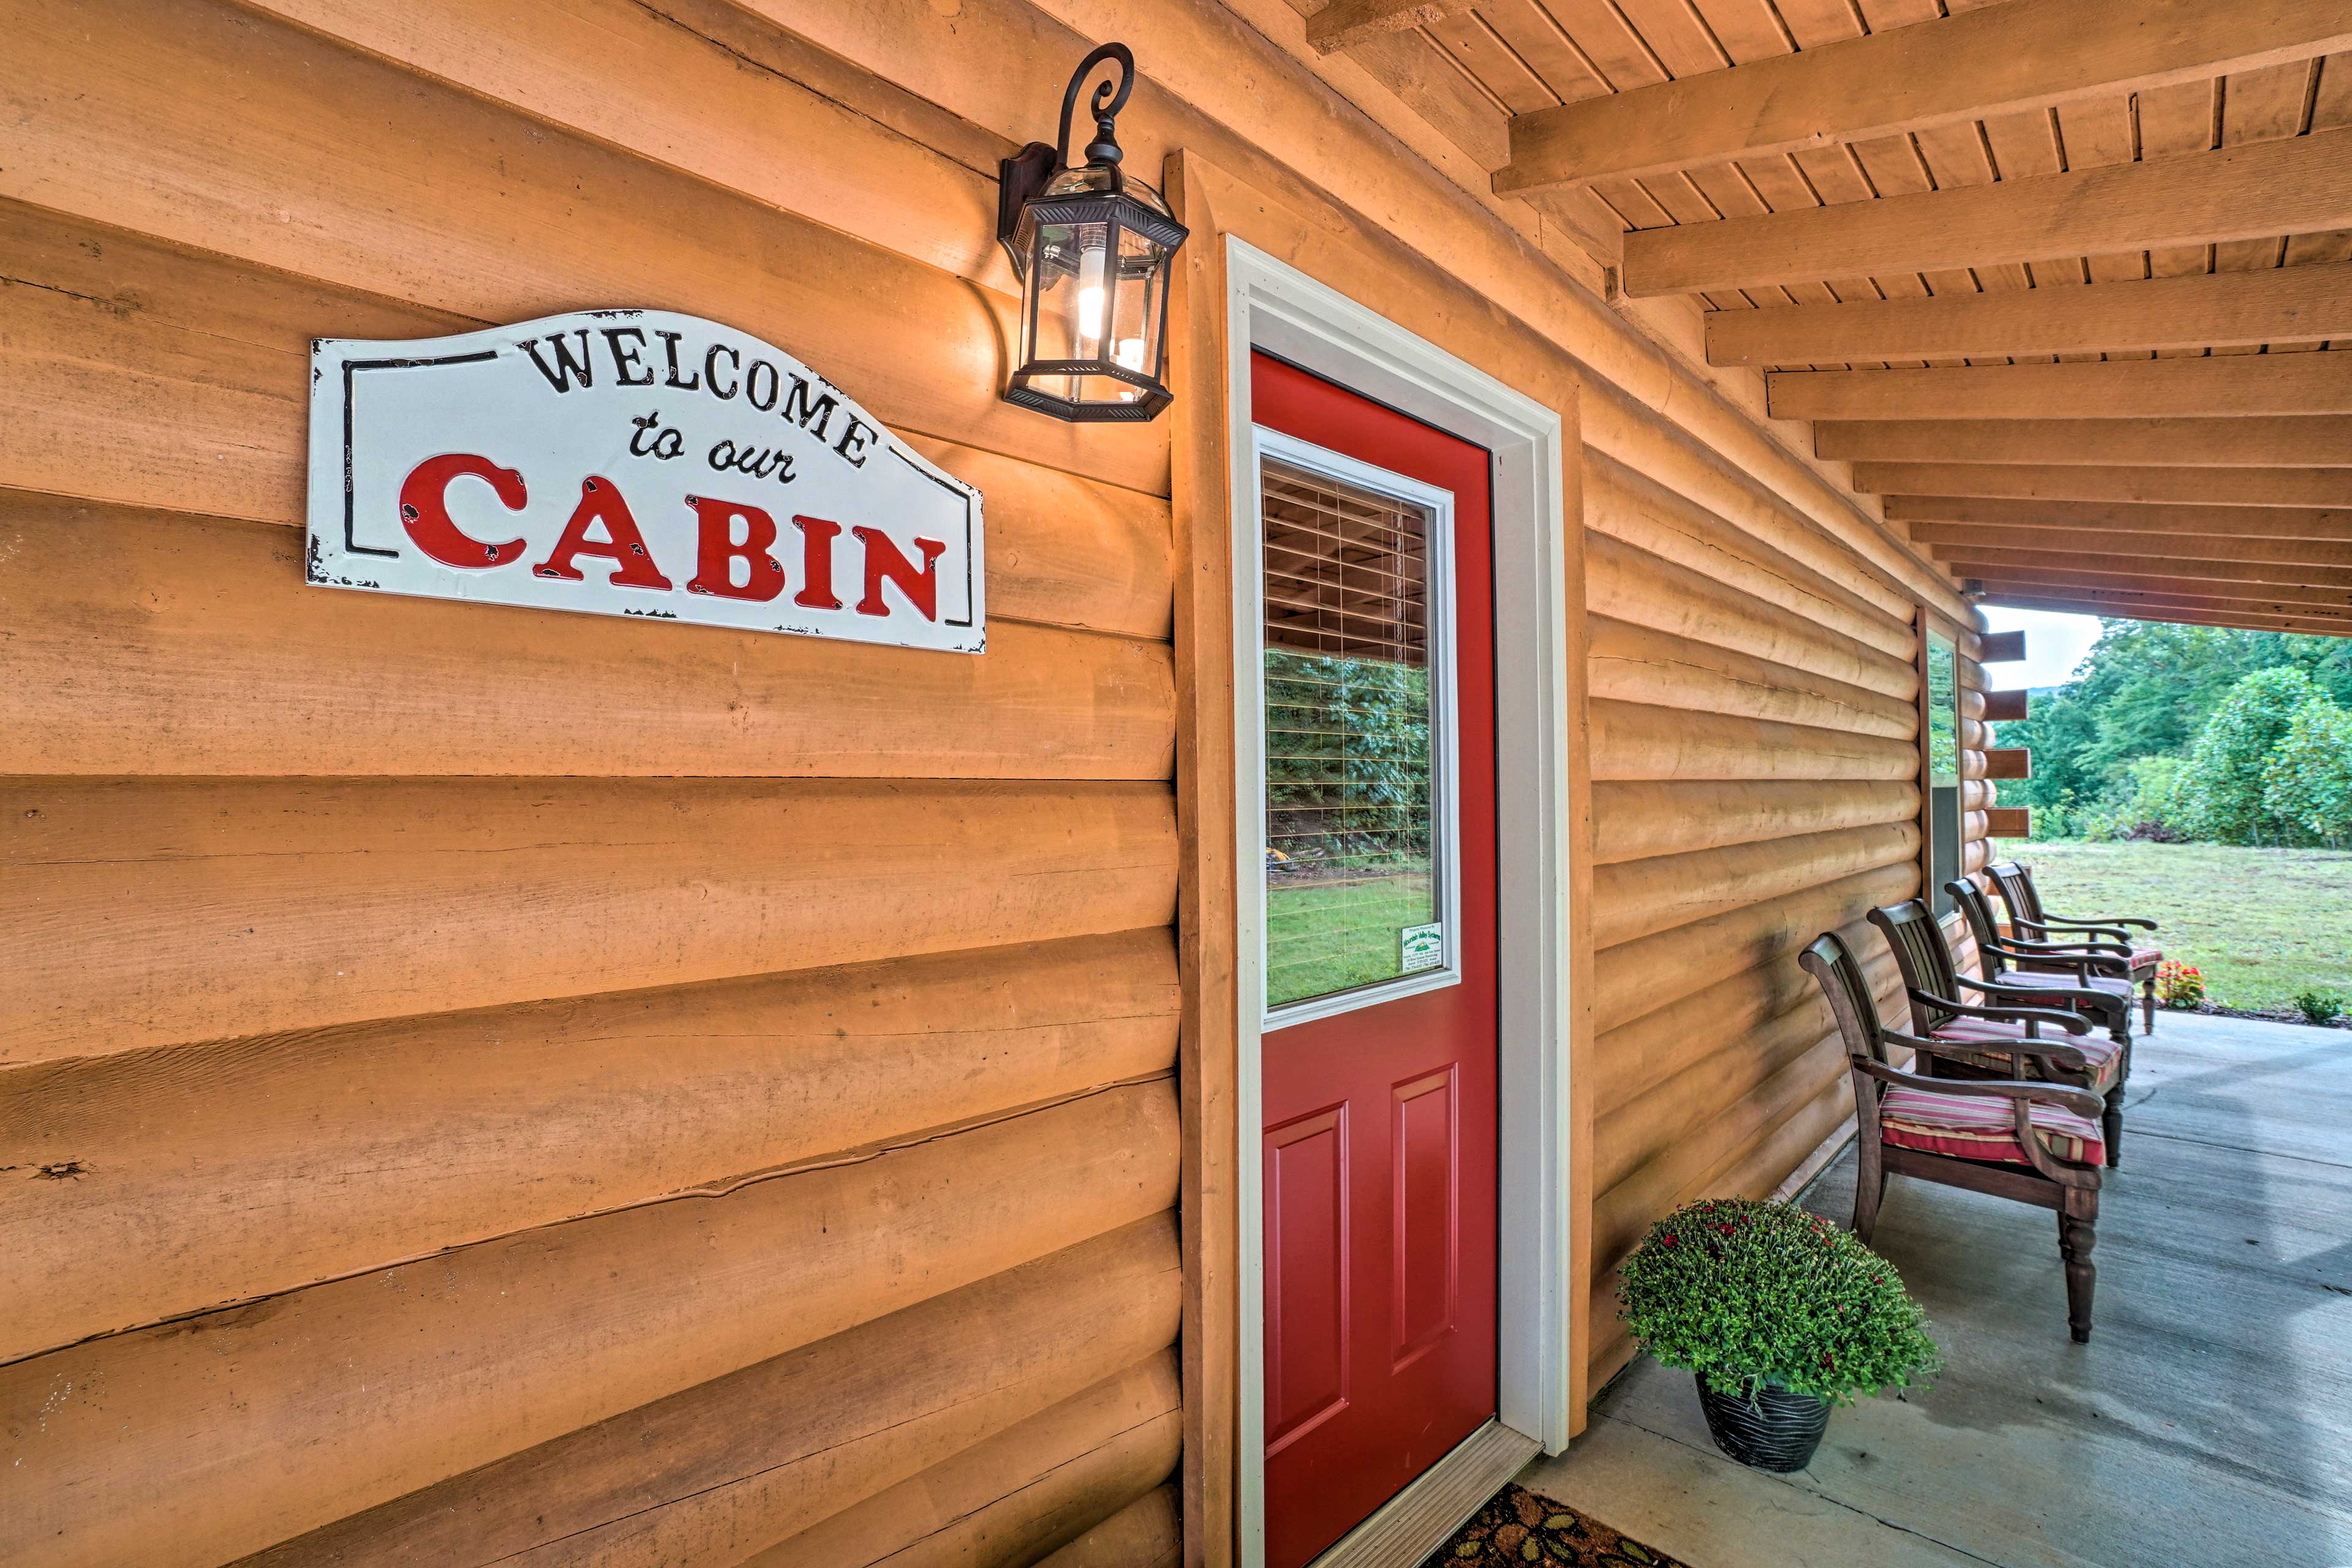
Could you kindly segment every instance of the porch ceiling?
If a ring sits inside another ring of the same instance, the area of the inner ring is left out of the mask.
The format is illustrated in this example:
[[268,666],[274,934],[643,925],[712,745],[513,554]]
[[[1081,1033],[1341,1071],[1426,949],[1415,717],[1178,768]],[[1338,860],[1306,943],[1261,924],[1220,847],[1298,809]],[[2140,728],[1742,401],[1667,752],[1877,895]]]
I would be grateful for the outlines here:
[[1317,49],[1350,55],[1436,121],[1492,106],[1507,118],[1493,185],[1580,234],[1622,235],[1622,287],[1628,296],[1692,295],[1704,306],[1709,361],[1765,371],[1773,415],[1814,421],[1819,455],[1853,461],[1857,489],[1884,495],[1888,517],[1993,604],[2352,636],[2352,14],[2340,0],[1297,0]]

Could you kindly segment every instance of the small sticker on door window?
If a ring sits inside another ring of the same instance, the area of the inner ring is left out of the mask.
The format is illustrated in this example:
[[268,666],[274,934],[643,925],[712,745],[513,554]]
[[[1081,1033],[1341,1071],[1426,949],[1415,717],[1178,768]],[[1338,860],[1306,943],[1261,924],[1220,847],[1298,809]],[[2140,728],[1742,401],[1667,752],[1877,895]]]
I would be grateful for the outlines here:
[[1442,922],[1403,927],[1400,932],[1400,973],[1406,973],[1439,967],[1444,963],[1444,930]]

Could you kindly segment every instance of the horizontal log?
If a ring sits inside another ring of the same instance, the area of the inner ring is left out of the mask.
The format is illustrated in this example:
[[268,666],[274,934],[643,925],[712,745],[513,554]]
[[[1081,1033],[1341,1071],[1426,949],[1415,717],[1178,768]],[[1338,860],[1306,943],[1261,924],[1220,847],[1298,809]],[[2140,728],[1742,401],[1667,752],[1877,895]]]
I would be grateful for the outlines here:
[[1954,419],[1822,421],[1814,426],[1816,455],[1824,458],[1907,462],[2307,468],[2352,467],[2352,416],[2267,417],[2066,420]]
[[1845,926],[1874,906],[1891,904],[1917,893],[1919,867],[1906,861],[1769,900],[1597,952],[1593,961],[1593,1027],[1597,1034],[1611,1030],[1737,973],[1789,957],[1824,931]]
[[1732,1049],[1715,1054],[1655,1086],[1595,1126],[1595,1188],[1606,1192],[1698,1130],[1711,1118],[1749,1094],[1759,1092],[1777,1073],[1791,1069],[1799,1079],[1823,1079],[1844,1068],[1847,1051],[1826,1005],[1817,997],[1773,1021]]
[[2352,26],[2336,8],[2315,0],[2289,0],[2253,12],[2215,0],[2048,0],[2029,8],[1976,10],[1816,44],[1671,80],[1520,113],[1512,120],[1511,164],[1496,174],[1496,190],[1509,193],[1646,175],[1885,138],[2313,58],[2352,47]]
[[[28,373],[0,384],[0,411],[21,437],[0,452],[0,485],[95,500],[302,527],[306,517],[309,342],[311,335],[403,338],[470,329],[473,321],[279,275],[220,258],[189,257],[139,237],[9,203],[0,205],[0,270],[34,285],[0,294],[0,324]],[[908,444],[986,494],[992,616],[1154,637],[1169,635],[1168,506],[1160,498],[910,432]]]
[[1776,418],[1852,420],[2153,418],[2352,414],[2352,369],[2333,353],[2289,353],[2153,360],[1936,368],[1772,373],[1767,377],[1769,412]]
[[1912,529],[1916,542],[1937,549],[1977,556],[1983,551],[2054,551],[2087,554],[2111,552],[2147,572],[2179,571],[2192,576],[2199,563],[2209,561],[2288,563],[2334,566],[2352,565],[2352,541],[2267,538],[2242,539],[2218,535],[2178,532],[2128,533],[2111,529],[2069,529],[2055,527],[2010,527],[1967,523],[1924,523]]
[[1139,929],[1172,919],[1176,856],[1167,786],[600,780],[36,780],[9,781],[0,842],[18,919],[0,975],[0,1063],[9,1064],[888,957]]
[[1914,666],[1695,571],[1588,528],[1585,556],[1588,612],[1807,670],[1898,699],[1910,698],[1917,687]]
[[1591,696],[1907,739],[1916,732],[1916,704],[1794,667],[1595,614],[1587,616],[1588,692]]
[[1955,463],[1858,463],[1853,467],[1857,489],[1876,494],[1982,496],[2038,500],[2104,500],[2133,503],[2352,509],[2352,473],[2341,468],[2209,468]]
[[1900,620],[1855,595],[1841,581],[1818,572],[1688,499],[1601,454],[1590,453],[1584,470],[1584,514],[1588,528],[1676,563],[1895,657],[1907,657],[1913,635],[1906,620]]
[[2205,558],[2137,558],[2116,553],[2043,548],[2017,549],[1979,544],[1934,546],[1936,554],[1958,578],[2001,579],[2086,576],[2116,579],[2111,585],[2122,588],[2175,586],[2192,592],[2214,593],[2215,587],[2192,587],[2189,584],[2267,584],[2257,596],[2303,599],[2333,605],[2352,602],[2352,567],[2288,562],[2231,561]]
[[745,1561],[742,1568],[793,1568],[817,1563],[865,1568],[1023,1568],[1073,1541],[1159,1487],[1179,1463],[1181,1443],[1181,1377],[1174,1352],[1160,1353],[989,1440]]
[[[485,322],[521,321],[583,302],[677,310],[728,321],[814,365],[885,422],[1157,493],[1168,490],[1165,423],[1081,431],[1002,403],[1004,344],[1017,340],[1015,300],[891,250],[530,117],[279,21],[219,5],[130,0],[95,31],[67,5],[35,5],[16,19],[11,43],[26,91],[0,157],[0,196]],[[595,244],[569,243],[583,211],[599,215]],[[163,147],[203,149],[205,156],[158,159]]]
[[1158,1488],[1040,1562],[1039,1568],[1176,1568],[1181,1560],[1181,1500],[1178,1488],[1172,1484]]
[[1593,879],[1591,939],[1600,950],[1773,898],[1917,857],[1921,834],[1915,821],[1834,830],[1595,867]]
[[4,771],[41,773],[397,775],[513,773],[1166,778],[1173,771],[1173,661],[1160,644],[1046,627],[1003,625],[980,657],[312,588],[302,581],[302,537],[278,529],[0,494],[0,612],[16,630],[0,651],[0,671],[20,697],[0,752]]
[[2018,608],[2135,619],[2156,622],[2340,636],[2352,634],[2341,616],[2309,616],[2235,610],[2181,609],[2158,602],[2120,606],[2099,596],[2055,587],[2039,588],[2032,584],[1988,587],[1988,602]]
[[2093,530],[2126,534],[2167,532],[2243,538],[2341,540],[2352,532],[2352,510],[2124,503],[2110,501],[2054,501],[1961,497],[1889,496],[1885,502],[1888,517],[1905,523],[1934,522]]
[[685,1562],[739,1561],[950,1458],[1162,1350],[1178,1333],[1181,1269],[1173,1213],[1152,1216],[401,1497],[254,1555],[241,1568],[381,1568],[416,1563],[479,1568],[521,1557],[534,1568],[649,1568]]
[[1919,791],[1912,781],[1681,781],[1602,782],[1592,785],[1593,860],[1599,866],[1736,845],[1783,840],[1801,835],[1918,820]]
[[2027,658],[2027,633],[2021,629],[1984,633],[1980,639],[1979,659],[1984,663],[2014,662]]
[[1177,1111],[1172,1089],[1161,1082],[1120,1089],[860,1163],[757,1182],[719,1197],[649,1205],[462,1249],[417,1265],[323,1285],[266,1303],[60,1350],[0,1369],[0,1407],[11,1429],[26,1434],[0,1531],[0,1553],[68,1568],[140,1562],[148,1568],[194,1568],[232,1559],[1169,1208],[1177,1196]]
[[1916,745],[1884,737],[1611,700],[1593,700],[1589,707],[1591,768],[1594,781],[1732,780],[1903,780],[1916,776]]
[[2052,284],[2030,289],[1712,311],[1706,318],[1707,361],[1716,365],[1768,365],[2177,350],[2352,337],[2352,262],[2080,284]]
[[2211,151],[1955,187],[1642,231],[1626,237],[1622,267],[1625,290],[1634,296],[1730,289],[1878,275],[2043,263],[2057,256],[2095,256],[2328,231],[2352,224],[2352,175],[2347,173],[2351,133],[2324,131],[2279,140],[2250,141]]
[[2031,836],[2031,814],[2029,808],[1992,807],[1985,814],[1988,820],[1988,836],[1995,837],[2026,837]]
[[0,1166],[74,1171],[73,1181],[0,1183],[0,1248],[15,1264],[0,1282],[0,1360],[315,1283],[518,1231],[737,1183],[750,1175],[892,1144],[1174,1067],[1176,1007],[1173,942],[1166,930],[422,1017],[46,1064],[7,1073],[0,1114]]

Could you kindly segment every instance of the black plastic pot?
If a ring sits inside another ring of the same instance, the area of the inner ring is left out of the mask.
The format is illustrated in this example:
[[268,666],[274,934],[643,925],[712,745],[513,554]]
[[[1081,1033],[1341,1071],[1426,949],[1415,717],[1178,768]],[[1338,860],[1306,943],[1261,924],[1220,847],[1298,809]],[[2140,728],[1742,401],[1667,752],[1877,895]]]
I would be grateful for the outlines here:
[[1744,1393],[1722,1394],[1712,1391],[1702,1377],[1696,1379],[1699,1397],[1710,1432],[1720,1450],[1741,1464],[1770,1471],[1790,1473],[1808,1465],[1826,1429],[1832,1406],[1821,1397],[1751,1382]]

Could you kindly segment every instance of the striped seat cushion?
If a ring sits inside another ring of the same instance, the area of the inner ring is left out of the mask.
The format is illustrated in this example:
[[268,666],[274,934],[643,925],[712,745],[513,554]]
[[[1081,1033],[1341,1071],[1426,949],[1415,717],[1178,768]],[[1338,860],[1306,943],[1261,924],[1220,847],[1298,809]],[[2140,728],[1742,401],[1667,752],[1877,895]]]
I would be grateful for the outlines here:
[[[1898,1085],[1888,1089],[1879,1103],[1881,1135],[1885,1142],[1963,1159],[2019,1164],[2031,1164],[2016,1141],[2012,1103],[2005,1100],[1937,1092]],[[2063,1160],[2093,1165],[2103,1164],[2105,1154],[2100,1128],[2091,1121],[2055,1105],[2034,1103],[2030,1110],[2034,1133],[2047,1151]]]
[[2130,956],[2130,963],[2134,968],[2150,967],[2161,963],[2164,957],[2160,949],[2134,947]]
[[[1937,1055],[2014,1078],[2028,1075],[2001,1046],[2026,1037],[2022,1025],[1992,1020],[1953,1018],[1928,1037],[1939,1041],[1950,1041],[1972,1047],[1966,1052],[1940,1053]],[[2123,1062],[2123,1046],[2105,1036],[2066,1036],[2054,1029],[2043,1029],[2043,1041],[2063,1044],[2082,1052],[2092,1073],[2092,1088],[2102,1093],[2114,1085]]]

